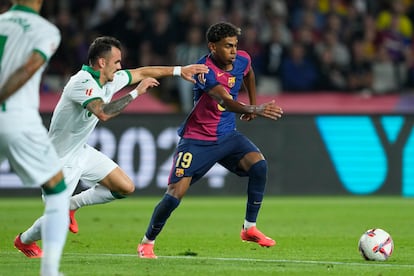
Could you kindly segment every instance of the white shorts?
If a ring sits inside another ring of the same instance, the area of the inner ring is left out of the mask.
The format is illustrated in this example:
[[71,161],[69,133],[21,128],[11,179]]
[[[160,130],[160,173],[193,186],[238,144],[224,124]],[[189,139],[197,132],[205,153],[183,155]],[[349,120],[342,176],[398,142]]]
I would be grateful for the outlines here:
[[73,194],[80,179],[85,184],[92,186],[96,184],[108,175],[112,171],[118,166],[115,162],[105,155],[99,151],[92,147],[88,145],[84,145],[82,149],[78,153],[75,158],[69,160],[64,164],[63,168],[63,172],[65,177],[65,181],[67,186],[67,192],[71,195]]
[[23,185],[28,186],[40,186],[44,184],[60,171],[62,166],[55,149],[49,139],[46,128],[42,125],[38,126],[35,126],[29,129],[21,129],[13,131],[0,131],[0,162],[7,158],[12,168],[22,181]]

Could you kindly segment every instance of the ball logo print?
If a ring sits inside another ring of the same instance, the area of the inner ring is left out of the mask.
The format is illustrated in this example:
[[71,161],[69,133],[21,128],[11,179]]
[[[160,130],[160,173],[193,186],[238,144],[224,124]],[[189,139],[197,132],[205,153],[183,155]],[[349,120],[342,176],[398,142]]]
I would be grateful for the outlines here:
[[365,232],[361,237],[358,244],[358,248],[360,253],[365,260],[378,261],[384,261],[388,259],[392,254],[394,248],[394,244],[392,238],[389,233],[383,230],[378,228],[370,229]]

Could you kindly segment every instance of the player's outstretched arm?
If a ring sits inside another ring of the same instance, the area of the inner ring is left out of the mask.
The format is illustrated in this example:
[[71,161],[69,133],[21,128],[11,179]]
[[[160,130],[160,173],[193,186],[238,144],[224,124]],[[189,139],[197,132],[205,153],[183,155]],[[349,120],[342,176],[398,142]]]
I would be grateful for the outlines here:
[[193,75],[201,73],[208,73],[208,67],[203,64],[192,64],[183,67],[179,66],[148,66],[129,70],[131,74],[132,78],[131,83],[134,84],[142,80],[142,79],[150,77],[155,78],[159,78],[171,76],[179,76],[188,81],[195,83],[194,78],[193,80]]
[[217,102],[227,111],[242,114],[250,114],[259,116],[275,120],[279,119],[282,116],[283,112],[282,108],[276,105],[274,100],[269,102],[258,105],[246,105],[232,99],[232,98],[225,90],[221,85],[217,85],[209,91],[209,95],[216,99]]
[[45,62],[45,60],[42,55],[37,52],[33,52],[33,53],[29,58],[25,64],[19,68],[11,75],[3,86],[0,90],[0,104],[4,102],[8,98],[12,95],[30,79],[36,72]]
[[106,121],[118,115],[125,109],[127,105],[140,95],[146,93],[149,88],[155,87],[159,85],[159,83],[156,79],[152,78],[146,78],[141,81],[137,86],[137,87],[130,92],[124,96],[118,99],[106,104],[100,98],[92,101],[85,107],[102,121]]
[[282,116],[283,112],[282,108],[276,105],[274,99],[270,102],[265,103],[258,105],[245,105],[247,112],[243,112],[242,114],[252,114],[275,120],[279,119]]

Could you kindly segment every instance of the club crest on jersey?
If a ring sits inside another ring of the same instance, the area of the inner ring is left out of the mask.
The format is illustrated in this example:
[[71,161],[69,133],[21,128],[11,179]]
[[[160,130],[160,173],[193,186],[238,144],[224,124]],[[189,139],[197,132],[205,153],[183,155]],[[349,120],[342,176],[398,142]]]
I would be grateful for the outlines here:
[[184,175],[184,169],[180,168],[176,168],[175,176],[176,175],[178,177],[183,177]]
[[87,96],[91,96],[93,91],[93,88],[90,88],[86,90],[85,93]]
[[236,77],[229,77],[228,80],[228,87],[230,87],[230,88],[234,86],[235,85]]

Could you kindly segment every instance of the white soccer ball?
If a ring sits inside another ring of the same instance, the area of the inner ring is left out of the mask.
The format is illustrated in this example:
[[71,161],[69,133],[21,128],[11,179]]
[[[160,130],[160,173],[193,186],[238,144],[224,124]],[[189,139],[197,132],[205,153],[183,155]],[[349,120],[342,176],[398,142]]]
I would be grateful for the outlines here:
[[394,244],[392,238],[389,233],[381,229],[378,228],[374,229],[370,229],[363,234],[360,239],[358,245],[359,251],[365,260],[380,261],[384,261],[388,259],[391,255],[394,248]]

